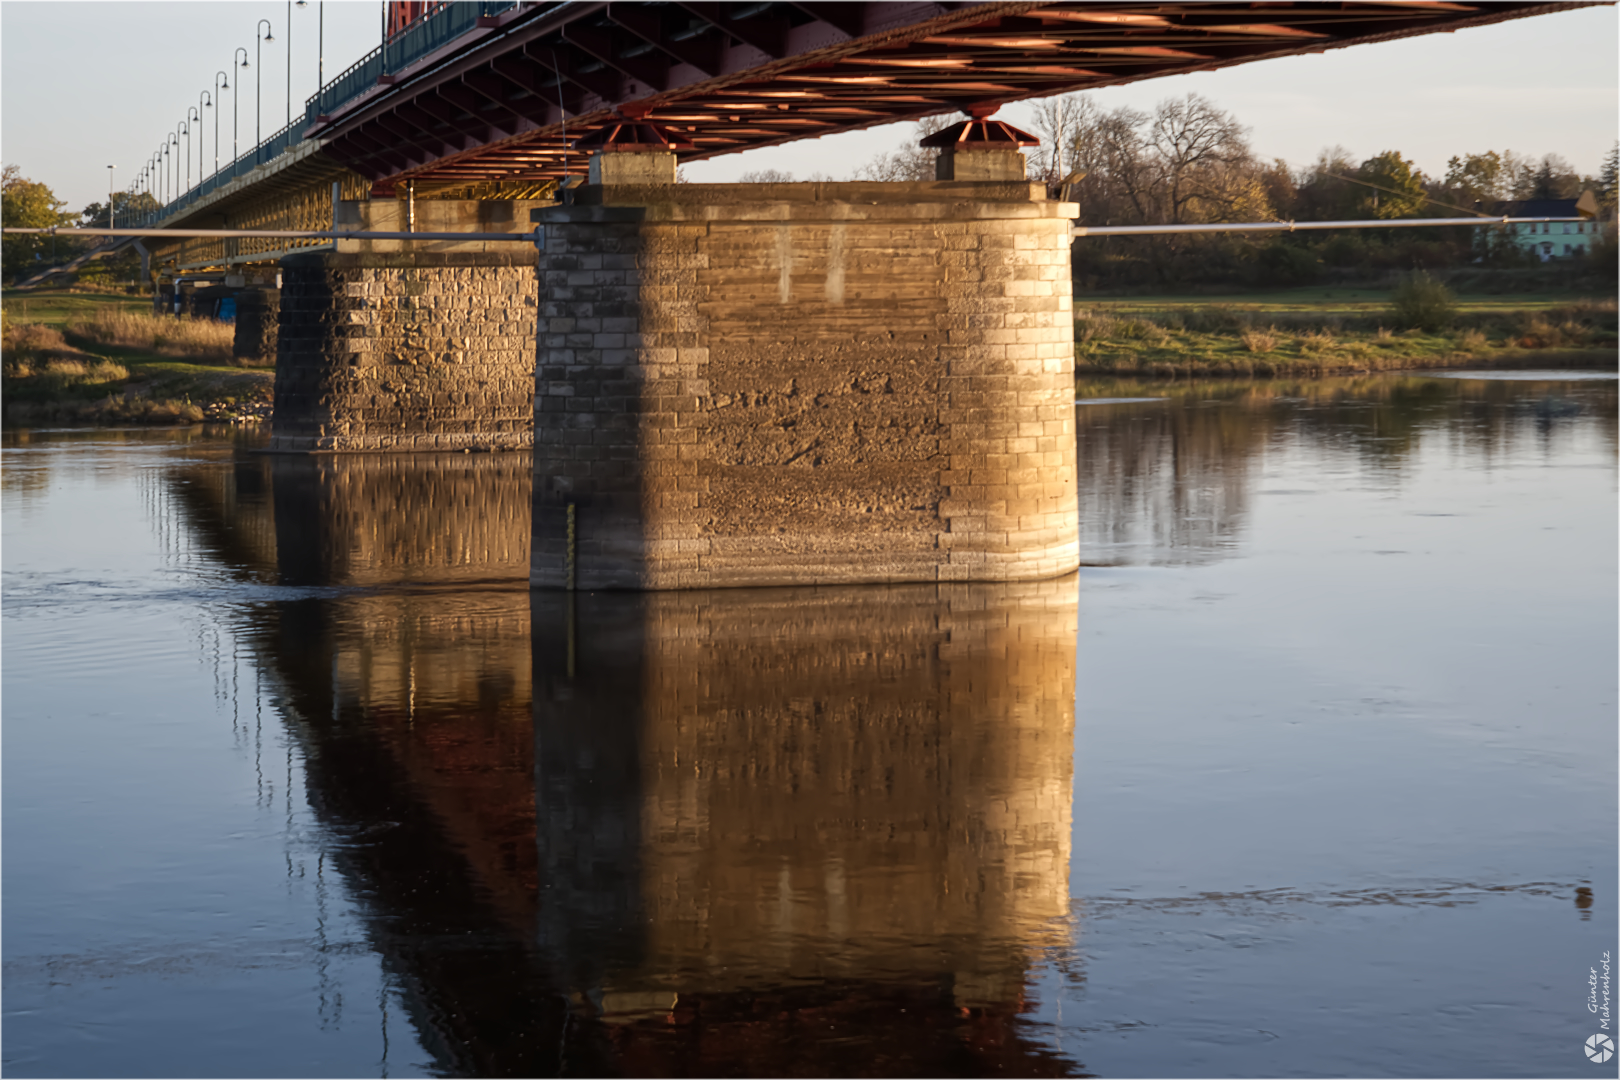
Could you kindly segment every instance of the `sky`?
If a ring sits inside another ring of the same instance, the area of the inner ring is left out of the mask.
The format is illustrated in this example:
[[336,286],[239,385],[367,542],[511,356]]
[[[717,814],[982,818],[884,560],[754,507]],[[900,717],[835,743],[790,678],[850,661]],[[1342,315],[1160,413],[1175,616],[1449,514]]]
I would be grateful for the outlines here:
[[[232,87],[219,95],[222,108],[203,106],[203,148],[191,140],[192,177],[204,161],[212,169],[216,111],[222,160],[229,160],[233,114],[243,150],[253,145],[255,103],[262,112],[262,134],[269,135],[287,123],[289,22],[293,114],[317,87],[317,30],[324,20],[325,73],[329,80],[376,46],[381,32],[381,4],[372,0],[311,0],[305,8],[258,0],[195,0],[189,2],[6,0],[0,3],[0,159],[52,188],[73,210],[106,198],[109,163],[121,191],[225,71]],[[1529,155],[1560,154],[1584,174],[1596,173],[1620,126],[1620,12],[1607,6],[1548,14],[1491,26],[1160,79],[1091,93],[1102,108],[1147,108],[1168,97],[1198,92],[1248,125],[1256,155],[1306,166],[1325,147],[1341,145],[1357,160],[1397,149],[1427,173],[1442,174],[1451,155],[1510,149]],[[916,138],[910,125],[890,126],[692,163],[685,172],[693,182],[728,182],[750,170],[769,169],[846,178],[861,164]],[[1021,126],[1034,126],[1027,102],[1004,107],[999,117]],[[273,41],[260,43],[254,33],[259,19],[269,19]],[[232,66],[236,48],[246,48],[250,69]]]

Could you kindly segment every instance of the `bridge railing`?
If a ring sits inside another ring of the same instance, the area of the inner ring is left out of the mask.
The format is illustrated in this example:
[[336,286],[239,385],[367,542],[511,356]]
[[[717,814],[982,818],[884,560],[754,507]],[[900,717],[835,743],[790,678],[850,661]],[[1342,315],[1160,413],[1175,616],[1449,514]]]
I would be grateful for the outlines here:
[[137,225],[148,226],[203,199],[226,184],[271,161],[303,140],[303,133],[316,123],[318,116],[330,113],[378,84],[379,77],[391,71],[397,71],[474,29],[480,17],[496,15],[519,6],[520,0],[480,0],[476,2],[447,3],[395,34],[332,80],[307,100],[303,117],[270,136],[158,210],[151,212]]

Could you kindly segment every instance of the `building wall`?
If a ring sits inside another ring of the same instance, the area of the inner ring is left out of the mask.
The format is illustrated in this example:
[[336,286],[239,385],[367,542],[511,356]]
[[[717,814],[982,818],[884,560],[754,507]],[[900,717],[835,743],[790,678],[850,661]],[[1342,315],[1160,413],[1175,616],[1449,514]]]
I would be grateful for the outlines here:
[[536,211],[545,228],[536,420],[534,586],[563,587],[570,567],[567,507],[574,506],[573,568],[577,586],[658,589],[756,585],[1041,578],[1066,573],[1077,565],[1069,207],[1026,183],[937,182],[908,184],[687,185],[580,189],[580,205]]
[[536,280],[532,250],[518,253],[300,254],[284,258],[271,450],[292,452],[389,450],[516,449],[532,444]]
[[[1595,221],[1582,222],[1560,222],[1520,224],[1513,227],[1512,237],[1516,245],[1524,250],[1547,254],[1552,258],[1560,258],[1584,255],[1590,246],[1596,242],[1601,225]],[[1544,249],[1547,244],[1553,245],[1550,254]]]

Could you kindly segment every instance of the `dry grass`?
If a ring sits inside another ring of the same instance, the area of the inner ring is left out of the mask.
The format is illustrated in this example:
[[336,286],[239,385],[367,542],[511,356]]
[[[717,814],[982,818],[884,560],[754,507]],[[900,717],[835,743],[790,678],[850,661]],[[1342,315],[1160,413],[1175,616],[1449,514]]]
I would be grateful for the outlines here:
[[1334,335],[1325,329],[1306,333],[1299,336],[1298,341],[1302,353],[1326,351],[1332,348],[1336,344]]
[[158,424],[185,424],[201,422],[205,417],[204,409],[188,401],[158,400],[142,397],[126,397],[109,394],[104,400],[88,402],[59,399],[42,401],[11,402],[6,405],[5,418],[8,423],[23,426],[51,423],[116,424],[133,423]]
[[9,359],[5,362],[4,373],[7,379],[35,379],[61,386],[87,384],[121,383],[129,380],[130,372],[122,364],[91,358],[32,358]]
[[28,360],[36,357],[57,354],[72,355],[78,353],[68,343],[57,328],[40,323],[18,322],[7,319],[3,331],[3,350],[7,362]]
[[1276,349],[1280,341],[1279,335],[1271,327],[1266,330],[1248,329],[1241,331],[1240,339],[1247,350],[1252,353],[1263,353],[1270,352]]
[[1457,338],[1457,346],[1463,351],[1473,353],[1481,352],[1487,347],[1488,339],[1484,333],[1476,329],[1468,329],[1459,334]]
[[101,344],[130,348],[162,355],[195,360],[211,360],[222,364],[230,362],[234,336],[233,324],[210,319],[189,318],[181,319],[142,312],[103,310],[92,319],[69,324],[66,332]]

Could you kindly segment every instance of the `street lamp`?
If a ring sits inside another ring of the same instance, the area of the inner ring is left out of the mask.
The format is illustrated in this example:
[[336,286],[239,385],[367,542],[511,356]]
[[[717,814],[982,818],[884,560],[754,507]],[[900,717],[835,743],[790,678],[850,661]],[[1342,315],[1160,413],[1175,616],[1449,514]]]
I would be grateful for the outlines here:
[[284,25],[287,48],[286,61],[286,125],[289,130],[291,126],[291,113],[290,109],[291,95],[291,54],[290,39],[292,0],[288,0],[286,21]]
[[[189,165],[190,130],[189,123],[193,121],[194,113],[196,121],[200,121],[200,108],[188,106],[186,117],[182,122],[184,133],[186,137],[185,148],[186,174],[186,184],[185,191],[189,191],[191,184]],[[199,134],[199,175],[201,167],[201,160],[200,131]]]
[[[204,165],[204,149],[203,145],[205,130],[200,127],[198,134],[199,153],[198,186],[200,187],[203,181]],[[200,94],[198,123],[202,118],[200,112],[201,107],[213,108],[213,101],[210,92],[205,89]],[[217,160],[217,113],[216,115],[216,162]]]
[[115,165],[107,165],[109,180],[109,229],[115,228],[114,191],[113,185]]
[[[324,0],[317,3],[318,19],[317,99],[317,116],[325,111],[322,95],[324,88]],[[297,7],[302,8],[307,7],[307,0],[297,0]]]
[[[259,66],[256,76],[256,152],[255,165],[259,164],[258,148],[262,143],[262,44],[267,41],[274,41],[269,20],[261,19],[256,27],[256,62]],[[261,35],[258,31],[258,25],[265,29]]]
[[[237,134],[239,110],[238,106],[240,96],[239,91],[233,97],[233,176],[235,163],[239,158],[238,137]],[[247,59],[247,50],[243,47],[238,47],[236,52],[241,54],[240,67],[245,68],[250,66]],[[233,56],[233,68],[235,65],[234,54]]]
[[[224,71],[217,71],[214,86],[214,96],[215,100],[220,91],[229,89],[228,77]],[[219,126],[219,113],[216,109],[215,116],[216,139],[214,161],[214,174],[216,178],[219,170],[219,136],[218,132]]]

